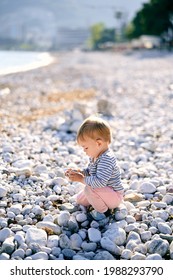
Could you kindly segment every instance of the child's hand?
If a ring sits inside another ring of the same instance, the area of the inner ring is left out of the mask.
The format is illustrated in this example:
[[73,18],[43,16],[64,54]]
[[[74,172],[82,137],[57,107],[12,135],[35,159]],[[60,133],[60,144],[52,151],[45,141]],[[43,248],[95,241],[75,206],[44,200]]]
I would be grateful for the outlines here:
[[69,175],[72,170],[71,168],[67,169],[65,172],[65,176],[69,177]]
[[67,169],[65,172],[65,176],[69,177],[70,173],[75,172],[82,173],[80,174],[84,173],[79,169],[75,170],[71,168]]
[[69,175],[68,176],[71,181],[73,181],[80,182],[84,184],[84,176],[81,172],[72,170],[68,173]]

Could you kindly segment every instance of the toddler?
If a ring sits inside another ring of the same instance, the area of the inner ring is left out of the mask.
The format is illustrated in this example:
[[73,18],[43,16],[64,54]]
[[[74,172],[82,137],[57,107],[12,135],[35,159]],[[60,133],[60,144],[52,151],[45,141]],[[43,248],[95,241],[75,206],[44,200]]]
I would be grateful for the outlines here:
[[90,117],[85,120],[80,127],[77,134],[77,140],[78,144],[82,147],[84,151],[89,157],[89,164],[87,168],[83,170],[76,170],[68,169],[66,172],[66,176],[68,176],[71,181],[81,182],[85,185],[84,189],[78,194],[76,199],[78,204],[85,206],[91,206],[95,209],[89,213],[97,220],[101,219],[101,217],[106,215],[110,213],[110,209],[116,208],[121,202],[123,198],[123,187],[121,182],[120,173],[119,169],[116,162],[116,158],[114,154],[109,147],[111,140],[111,130],[109,124],[104,120],[100,118],[96,117]]

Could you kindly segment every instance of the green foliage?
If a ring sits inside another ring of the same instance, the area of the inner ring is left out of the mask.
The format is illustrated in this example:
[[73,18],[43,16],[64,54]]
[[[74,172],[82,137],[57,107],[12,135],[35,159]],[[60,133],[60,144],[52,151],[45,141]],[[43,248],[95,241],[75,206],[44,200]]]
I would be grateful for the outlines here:
[[96,50],[100,48],[100,45],[105,43],[108,42],[115,42],[115,32],[113,28],[111,29],[106,28],[104,24],[102,23],[98,23],[94,25],[90,28],[91,33],[90,42],[90,44],[91,48]]
[[138,11],[132,22],[130,26],[127,27],[126,31],[126,35],[130,38],[134,38],[144,34],[151,35],[155,35],[159,36],[168,31],[168,29],[173,29],[173,22],[172,24],[171,19],[173,16],[173,0],[150,0],[150,2],[144,4],[142,10]]

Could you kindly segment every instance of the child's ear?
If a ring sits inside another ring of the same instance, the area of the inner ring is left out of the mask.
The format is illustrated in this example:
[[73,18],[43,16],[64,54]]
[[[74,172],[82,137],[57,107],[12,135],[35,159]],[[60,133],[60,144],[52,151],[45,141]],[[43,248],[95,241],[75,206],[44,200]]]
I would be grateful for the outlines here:
[[102,145],[102,140],[101,139],[97,139],[96,141],[99,147]]

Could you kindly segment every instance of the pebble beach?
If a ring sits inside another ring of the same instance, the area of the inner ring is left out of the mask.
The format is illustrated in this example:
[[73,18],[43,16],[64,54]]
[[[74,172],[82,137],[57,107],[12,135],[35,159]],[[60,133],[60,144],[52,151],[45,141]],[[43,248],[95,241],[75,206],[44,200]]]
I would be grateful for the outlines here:
[[[56,54],[53,63],[45,67],[24,72],[0,76],[0,260],[168,260],[173,259],[173,53],[164,51],[152,50],[135,51],[127,51],[123,53],[109,52],[82,52],[78,51]],[[120,206],[114,210],[111,216],[99,220],[87,221],[87,208],[76,204],[75,195],[84,187],[81,183],[71,182],[65,176],[65,169],[70,168],[84,168],[88,163],[88,159],[76,142],[76,133],[81,123],[87,116],[97,114],[107,120],[112,128],[113,136],[111,147],[116,155],[124,187],[124,199]]]

